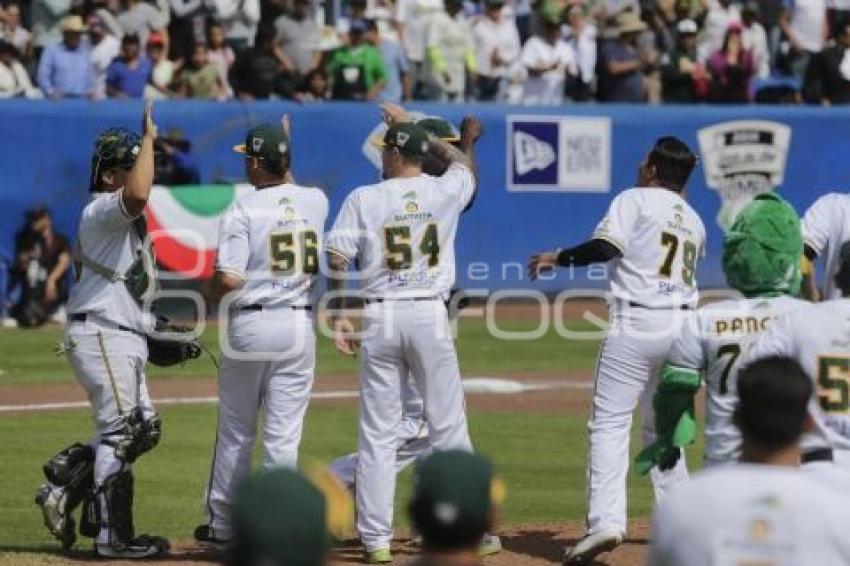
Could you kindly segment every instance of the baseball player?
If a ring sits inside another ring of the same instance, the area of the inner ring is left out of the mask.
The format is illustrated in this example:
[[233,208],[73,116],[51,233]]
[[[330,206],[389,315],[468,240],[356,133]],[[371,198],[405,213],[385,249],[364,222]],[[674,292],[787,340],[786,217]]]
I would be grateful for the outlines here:
[[803,248],[799,219],[793,207],[773,192],[758,196],[740,212],[726,235],[723,256],[723,267],[729,286],[743,294],[745,298],[725,300],[709,304],[699,309],[689,323],[683,326],[681,335],[674,341],[662,372],[655,400],[657,441],[638,456],[636,467],[643,472],[653,465],[670,466],[681,452],[669,441],[682,433],[683,422],[690,421],[690,432],[681,442],[691,441],[695,435],[693,416],[693,396],[699,388],[700,372],[704,372],[706,384],[706,416],[704,465],[709,466],[737,460],[740,454],[740,436],[731,419],[736,403],[736,376],[742,357],[774,318],[786,312],[807,306],[808,302],[795,298],[800,288],[801,272],[799,259]]
[[815,425],[813,433],[804,437],[802,458],[803,464],[830,461],[845,469],[850,466],[850,340],[850,259],[850,241],[839,248],[834,283],[843,297],[790,312],[777,319],[750,349],[747,359],[753,360],[772,355],[789,356],[798,361],[815,383],[816,394],[808,405]]
[[657,506],[653,514],[651,547],[647,563],[656,566],[674,566],[816,564],[820,566],[838,566],[850,563],[850,540],[845,533],[850,520],[850,499],[847,492],[834,489],[799,469],[801,435],[810,423],[806,408],[812,397],[812,384],[805,372],[792,358],[768,357],[745,366],[738,373],[737,390],[739,402],[732,417],[742,436],[742,462],[714,467],[697,474],[689,481],[674,488]]
[[[650,399],[662,364],[687,310],[694,308],[697,302],[696,264],[703,250],[705,235],[703,223],[684,198],[686,183],[696,163],[696,157],[685,143],[674,137],[663,137],[657,141],[640,166],[637,187],[617,194],[590,240],[578,246],[534,255],[528,264],[531,279],[558,266],[584,266],[592,263],[610,262],[611,297],[609,301],[610,326],[599,355],[596,372],[592,411],[589,423],[588,498],[587,535],[565,554],[565,563],[590,563],[594,557],[619,545],[626,533],[626,478],[629,462],[629,437],[633,411],[640,400],[645,445],[651,443],[654,436]],[[683,458],[670,470],[653,469],[651,475],[658,497],[668,485],[688,477]]]
[[67,353],[76,378],[89,395],[97,433],[89,444],[75,443],[51,458],[43,468],[49,480],[37,493],[36,502],[41,506],[46,527],[68,548],[75,542],[73,510],[86,499],[80,533],[95,538],[94,553],[102,558],[141,559],[167,552],[169,543],[161,537],[135,534],[133,524],[133,478],[131,466],[137,457],[156,446],[160,437],[161,424],[149,398],[144,371],[148,355],[145,333],[150,332],[153,321],[141,309],[151,285],[151,257],[147,242],[143,211],[152,188],[154,164],[153,147],[157,134],[149,103],[145,109],[141,136],[123,128],[108,129],[99,135],[92,158],[91,184],[92,198],[82,212],[74,255],[77,282],[71,292],[68,308],[70,314],[63,348]]
[[841,297],[840,291],[835,284],[834,275],[838,269],[839,253],[842,244],[850,239],[850,194],[830,193],[819,198],[805,213],[802,220],[802,228],[805,247],[804,251],[806,259],[811,263],[811,274],[807,279],[805,287],[807,298],[815,301],[819,299],[816,283],[814,264],[823,257],[826,275],[824,282],[824,300]]
[[261,125],[249,130],[244,144],[233,149],[244,154],[246,177],[257,190],[236,201],[222,217],[214,276],[201,289],[207,299],[217,301],[224,299],[219,310],[226,319],[227,342],[223,347],[219,377],[219,420],[210,481],[207,492],[207,522],[195,529],[195,538],[201,542],[227,546],[233,537],[229,511],[235,485],[249,473],[259,414],[263,409],[263,468],[295,467],[304,418],[314,377],[315,343],[312,290],[319,270],[321,239],[328,210],[328,201],[321,189],[298,186],[290,180],[291,147],[286,118],[283,126]]
[[[467,117],[462,128],[462,155],[411,122],[394,122],[385,134],[382,156],[385,182],[356,189],[347,197],[327,239],[326,248],[330,270],[329,290],[336,291],[344,287],[343,274],[355,258],[360,268],[361,293],[364,298],[362,360],[360,372],[361,410],[356,482],[358,515],[357,526],[370,564],[391,562],[392,517],[399,427],[402,420],[402,383],[411,372],[423,399],[432,447],[439,449],[471,449],[457,358],[444,305],[455,277],[454,240],[460,215],[474,197],[477,185],[473,170],[473,145],[480,135],[480,122]],[[353,326],[347,318],[334,314],[335,344],[342,353],[354,354],[356,343],[352,336]],[[442,177],[436,178],[423,174],[422,163],[429,151],[453,162]]]

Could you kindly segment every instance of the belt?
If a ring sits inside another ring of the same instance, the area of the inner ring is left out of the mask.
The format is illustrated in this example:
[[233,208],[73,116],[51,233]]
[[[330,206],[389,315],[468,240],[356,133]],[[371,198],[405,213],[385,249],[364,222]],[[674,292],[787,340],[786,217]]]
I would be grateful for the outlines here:
[[630,300],[627,304],[631,307],[637,308],[641,308],[651,310],[692,310],[692,307],[688,305],[682,305],[674,306],[676,305],[664,306],[650,306],[639,303]]
[[[89,313],[85,312],[79,313],[72,313],[69,317],[69,322],[86,322],[89,318]],[[135,329],[118,324],[110,323],[109,324],[118,330],[128,332],[139,335],[143,335],[144,334]]]
[[801,456],[801,463],[806,464],[814,462],[833,462],[833,452],[832,448],[818,448],[804,452]]
[[436,297],[432,296],[426,297],[408,297],[390,298],[392,297],[384,298],[367,298],[363,300],[367,304],[389,302],[429,301],[440,300]]
[[251,304],[249,305],[241,306],[236,310],[243,311],[254,311],[271,310],[275,310],[279,308],[288,308],[292,310],[297,310],[312,311],[313,309],[312,305],[282,305],[278,307],[270,307],[266,305],[258,304]]

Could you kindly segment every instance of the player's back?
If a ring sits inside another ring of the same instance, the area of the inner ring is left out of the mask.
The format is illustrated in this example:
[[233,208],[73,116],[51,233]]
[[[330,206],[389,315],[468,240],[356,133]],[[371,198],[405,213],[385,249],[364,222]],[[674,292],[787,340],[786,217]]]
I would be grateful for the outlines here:
[[840,297],[840,293],[836,287],[833,278],[834,274],[838,267],[841,245],[850,239],[850,195],[841,193],[830,193],[819,198],[806,212],[802,220],[802,230],[805,243],[815,251],[825,262],[826,270],[824,281],[824,295],[827,299]]
[[242,197],[224,214],[220,230],[227,235],[222,238],[219,250],[219,262],[224,265],[245,264],[244,274],[245,284],[233,304],[240,306],[258,304],[273,306],[280,304],[300,305],[309,302],[309,292],[319,269],[319,255],[321,248],[321,240],[328,211],[328,201],[321,189],[289,184],[257,190]]
[[749,564],[764,564],[836,566],[850,564],[850,537],[846,537],[846,527],[850,522],[850,497],[845,493],[837,493],[797,468],[747,464],[728,464],[700,472],[689,481],[677,486],[658,505],[653,515],[653,541],[648,564],[655,566],[703,566]]
[[362,290],[369,297],[447,297],[455,278],[454,243],[460,216],[473,195],[474,180],[468,168],[455,164],[441,177],[422,175],[389,179],[378,184],[360,187],[349,195],[328,238],[327,248],[350,259],[356,253],[363,279]]
[[[740,447],[740,434],[732,422],[732,416],[737,400],[737,373],[745,354],[762,332],[766,330],[775,318],[787,312],[808,306],[808,302],[785,295],[776,297],[763,297],[721,301],[704,306],[696,312],[697,329],[684,329],[681,340],[673,347],[671,358],[683,357],[681,350],[700,348],[696,355],[701,360],[705,375],[706,390],[705,459],[707,464],[733,461],[737,459]],[[679,343],[691,339],[689,347]],[[697,336],[691,336],[691,330],[696,330]],[[680,361],[672,358],[672,363]]]
[[622,192],[615,197],[606,216],[595,230],[594,237],[608,240],[621,250],[622,256],[612,262],[611,284],[613,296],[624,301],[637,303],[643,306],[659,308],[682,305],[695,305],[697,297],[696,265],[705,243],[705,228],[697,213],[678,193],[664,188],[633,188]]
[[835,448],[850,451],[850,299],[843,298],[815,304],[804,309],[792,312],[776,321],[778,332],[765,337],[780,341],[788,341],[783,347],[783,351],[788,351],[802,366],[815,382],[816,394],[810,405],[817,431]]

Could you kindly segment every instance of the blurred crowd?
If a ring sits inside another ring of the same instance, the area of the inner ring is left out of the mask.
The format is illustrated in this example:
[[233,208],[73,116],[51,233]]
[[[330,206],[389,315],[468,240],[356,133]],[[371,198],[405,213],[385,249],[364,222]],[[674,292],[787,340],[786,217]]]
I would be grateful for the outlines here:
[[265,99],[430,100],[449,102],[486,101],[532,104],[560,104],[574,101],[718,103],[768,102],[838,104],[850,101],[850,0],[746,0],[745,5],[728,0],[341,0],[217,0],[4,0],[0,6],[0,97]]

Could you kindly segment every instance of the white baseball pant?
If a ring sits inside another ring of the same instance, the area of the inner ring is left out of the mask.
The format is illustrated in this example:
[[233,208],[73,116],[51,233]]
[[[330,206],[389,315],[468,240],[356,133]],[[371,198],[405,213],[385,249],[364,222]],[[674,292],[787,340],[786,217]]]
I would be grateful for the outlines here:
[[210,480],[206,496],[206,511],[208,523],[219,537],[227,539],[232,535],[229,513],[235,486],[250,473],[252,453],[260,410],[263,410],[263,468],[295,467],[306,412],[313,382],[315,362],[315,338],[312,313],[284,307],[259,311],[238,311],[232,314],[228,326],[229,351],[223,346],[219,376],[219,413],[217,434]]
[[360,381],[360,424],[356,480],[357,526],[361,539],[367,551],[388,547],[392,538],[393,504],[396,482],[396,454],[399,444],[399,432],[403,418],[401,385],[410,373],[423,397],[431,444],[434,449],[472,449],[467,427],[463,391],[456,353],[445,306],[441,300],[405,301],[389,301],[368,303],[363,312]]
[[[150,418],[154,412],[147,388],[144,370],[147,359],[147,344],[145,338],[129,331],[119,330],[106,322],[100,323],[89,320],[84,322],[70,322],[65,338],[69,360],[77,380],[86,391],[92,408],[97,435],[90,443],[95,451],[94,486],[97,490],[108,478],[131,467],[116,457],[114,447],[100,443],[100,438],[107,434],[123,430],[124,423],[123,418],[138,406],[146,418]],[[102,528],[96,540],[101,543],[109,543],[109,528]],[[102,523],[108,523],[108,509],[101,505]]]
[[[403,418],[398,437],[398,447],[396,453],[396,473],[399,473],[429,452],[431,447],[428,435],[428,428],[423,416],[424,402],[420,393],[416,388],[412,376],[402,382]],[[353,452],[337,459],[330,464],[329,469],[349,490],[353,490],[355,486],[357,463],[357,452]]]
[[[616,303],[610,307],[610,327],[601,347],[597,365],[591,418],[588,425],[590,448],[587,471],[588,499],[587,529],[590,534],[600,531],[626,533],[626,481],[629,464],[629,443],[633,412],[639,403],[642,417],[642,442],[646,445],[654,442],[654,416],[652,408],[652,397],[657,384],[659,371],[665,360],[672,342],[688,315],[686,311],[675,309],[653,309],[623,305]],[[663,472],[654,467],[650,473],[656,500],[663,496],[665,490],[688,477],[684,454],[673,469]]]

